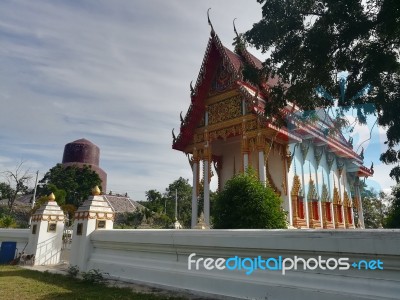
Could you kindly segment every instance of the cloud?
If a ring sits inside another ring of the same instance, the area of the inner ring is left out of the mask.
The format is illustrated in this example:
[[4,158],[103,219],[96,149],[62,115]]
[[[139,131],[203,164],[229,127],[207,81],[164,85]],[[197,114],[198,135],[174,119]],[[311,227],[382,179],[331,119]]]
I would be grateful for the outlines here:
[[171,149],[171,128],[179,128],[179,112],[186,113],[190,103],[189,82],[197,78],[210,32],[206,16],[207,9],[212,6],[211,17],[214,27],[224,44],[232,49],[233,34],[232,21],[237,16],[236,27],[243,33],[261,18],[261,6],[255,1],[228,0],[208,1],[116,1],[100,0],[96,1],[17,0],[0,2],[0,129],[0,170],[14,167],[22,158],[33,169],[39,169],[41,175],[61,160],[64,144],[80,138],[87,138],[101,148],[101,166],[108,174],[108,189],[122,193],[127,192],[136,199],[144,199],[144,191],[151,189],[164,190],[168,184],[180,177],[191,178],[191,170],[184,154]]
[[101,148],[101,166],[108,174],[108,187],[114,191],[123,192],[128,191],[134,198],[143,199],[145,190],[154,188],[162,190],[180,176],[190,178],[191,172],[186,156],[171,149],[171,129],[179,126],[179,111],[186,112],[189,105],[189,82],[197,77],[209,35],[206,14],[207,8],[211,6],[213,23],[222,40],[230,46],[233,37],[232,20],[236,16],[238,29],[244,31],[261,17],[261,9],[257,3],[245,3],[241,1],[111,1],[27,1],[20,0],[0,2],[0,104],[0,140],[2,144],[0,152],[0,169],[12,168],[23,158],[31,167],[39,169],[42,176],[50,167],[61,161],[63,148],[66,143],[82,137],[89,139]]

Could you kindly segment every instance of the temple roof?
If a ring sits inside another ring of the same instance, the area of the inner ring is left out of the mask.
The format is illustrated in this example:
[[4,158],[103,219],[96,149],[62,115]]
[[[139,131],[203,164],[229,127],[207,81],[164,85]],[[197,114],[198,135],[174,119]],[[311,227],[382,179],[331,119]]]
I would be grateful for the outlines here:
[[[268,104],[268,95],[263,94],[258,87],[243,79],[242,71],[245,64],[249,64],[258,69],[262,69],[262,62],[244,48],[241,49],[239,54],[232,51],[222,44],[217,34],[212,31],[207,46],[196,84],[191,93],[191,103],[186,115],[181,124],[179,135],[174,140],[172,147],[177,150],[184,151],[191,142],[195,131],[205,112],[205,100],[208,96],[208,92],[211,86],[214,75],[220,61],[227,65],[232,77],[235,81],[233,87],[238,89],[244,100],[248,103],[253,103],[258,99]],[[271,128],[277,131],[281,139],[290,140],[297,142],[301,142],[304,135],[312,135],[319,141],[327,145],[340,155],[351,159],[363,167],[359,169],[363,176],[371,176],[374,172],[362,166],[362,158],[360,155],[354,152],[351,146],[341,133],[333,138],[328,138],[322,134],[322,131],[312,126],[302,126],[300,131],[290,131],[284,127],[279,128],[267,122],[267,127]],[[292,114],[294,110],[301,111],[290,105],[282,110],[282,114],[287,115]],[[265,85],[267,90],[278,82],[278,78],[269,78]],[[251,111],[263,117],[263,108],[254,104]],[[329,121],[324,122],[329,125]]]

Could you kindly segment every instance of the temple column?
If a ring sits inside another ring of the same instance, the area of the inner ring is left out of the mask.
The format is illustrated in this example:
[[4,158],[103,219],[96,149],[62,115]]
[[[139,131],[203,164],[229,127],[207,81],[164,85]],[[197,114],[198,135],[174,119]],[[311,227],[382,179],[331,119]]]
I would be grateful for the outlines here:
[[330,206],[331,208],[332,219],[333,227],[335,230],[336,228],[336,214],[335,207],[337,207],[333,204],[333,200]]
[[351,207],[351,214],[353,229],[354,229],[356,228],[354,218],[354,209],[353,211],[354,206],[354,202],[352,200]]
[[289,222],[290,226],[294,226],[293,218],[294,214],[293,210],[294,210],[292,202],[292,197],[291,192],[289,187],[293,184],[290,181],[291,176],[290,168],[292,161],[291,153],[289,150],[289,145],[287,145],[285,151],[283,159],[284,159],[284,168],[286,179],[286,191],[288,198],[289,218]]
[[361,195],[359,182],[359,178],[355,179],[357,180],[355,186],[355,190],[356,196],[358,199],[358,214],[359,218],[360,228],[365,229],[364,218],[363,212]]
[[266,184],[266,176],[265,172],[264,157],[264,151],[259,151],[259,158],[258,156],[259,162],[259,167],[258,165],[259,171],[259,179],[261,183],[263,183],[264,187]]
[[[316,187],[318,198],[318,205],[319,215],[320,225],[322,229],[323,227],[323,221],[324,217],[322,207],[322,203],[321,194],[319,192],[319,188],[318,171],[318,165],[316,165],[315,170],[316,183]],[[323,172],[322,175],[323,177]]]
[[259,179],[261,183],[263,183],[264,187],[266,184],[266,179],[265,160],[264,151],[265,147],[265,143],[264,139],[260,133],[258,133],[257,140],[258,159],[258,163]]
[[[204,194],[203,192],[204,198],[204,205],[203,209],[204,217],[204,222],[206,226],[210,226],[210,191],[211,169],[211,165],[212,157],[211,144],[209,140],[208,132],[209,131],[205,130],[205,140],[206,142],[204,147],[203,158],[203,166]],[[208,124],[208,118],[207,120],[206,124]]]
[[[308,228],[310,228],[309,216],[308,201],[307,197],[306,196],[307,194],[305,190],[304,192],[304,204],[305,216],[307,227]],[[304,157],[301,165],[302,181],[303,187],[305,187],[304,167],[304,161],[305,163]]]
[[[336,229],[336,211],[335,209],[336,205],[334,205],[334,190],[335,186],[334,181],[334,175],[333,178],[333,182],[331,182],[330,173],[331,172],[330,169],[327,177],[328,179],[328,185],[331,202],[330,209],[331,207],[331,212],[333,228]],[[333,189],[331,189],[331,188],[333,184]]]
[[209,194],[210,190],[209,188],[209,184],[210,176],[209,178],[210,168],[210,163],[208,159],[205,159],[204,162],[204,221],[207,226],[209,226],[210,212],[210,201]]
[[193,177],[192,194],[192,213],[191,224],[191,228],[193,228],[197,225],[198,205],[197,200],[198,180],[198,169],[199,167],[197,158],[194,158],[192,168]]
[[242,150],[242,159],[243,165],[242,163],[243,171],[244,172],[245,172],[249,166],[249,156],[248,141],[246,137],[244,135],[243,137],[241,146]]
[[[344,190],[345,192],[344,180],[342,174],[342,170],[339,169],[338,172],[338,177],[339,193],[341,201],[341,208],[342,220],[344,229],[346,228],[347,222],[345,212],[345,204],[343,200],[344,198]],[[343,192],[342,189],[342,184],[343,186]]]

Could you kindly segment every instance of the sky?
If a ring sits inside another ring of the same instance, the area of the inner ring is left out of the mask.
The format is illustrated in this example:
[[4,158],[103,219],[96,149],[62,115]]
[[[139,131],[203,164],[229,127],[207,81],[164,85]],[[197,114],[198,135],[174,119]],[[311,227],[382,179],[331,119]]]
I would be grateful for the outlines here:
[[[180,124],[179,113],[185,114],[190,104],[189,81],[196,81],[211,31],[207,23],[207,9],[211,6],[210,16],[214,27],[223,44],[232,50],[233,33],[232,20],[237,17],[236,26],[239,32],[244,32],[261,19],[261,6],[255,1],[233,0],[177,1],[78,0],[65,1],[57,0],[1,0],[0,6],[0,171],[14,169],[22,160],[32,173],[39,171],[39,179],[53,166],[61,162],[65,143],[82,138],[89,140],[101,148],[100,165],[108,174],[108,190],[121,193],[127,192],[134,200],[145,200],[145,191],[152,189],[163,191],[168,185],[181,176],[191,181],[191,169],[184,154],[172,149],[172,127],[178,133]],[[375,144],[371,142],[369,146],[371,150],[366,158],[366,166],[374,161],[376,176],[369,181],[379,190],[389,190],[394,183],[388,176],[391,167],[379,163],[380,146],[384,139],[384,129],[377,129]],[[248,50],[260,58],[260,53],[253,49]]]

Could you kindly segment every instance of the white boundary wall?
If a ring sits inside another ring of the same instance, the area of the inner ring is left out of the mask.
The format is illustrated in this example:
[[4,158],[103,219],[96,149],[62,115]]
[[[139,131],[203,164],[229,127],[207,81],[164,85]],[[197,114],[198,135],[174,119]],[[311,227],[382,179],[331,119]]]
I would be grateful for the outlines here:
[[[115,278],[174,289],[188,289],[199,294],[212,294],[213,298],[278,299],[400,299],[400,230],[224,230],[96,230],[90,235],[91,243],[86,269],[99,269]],[[246,257],[291,257],[298,256],[306,259],[312,257],[334,258],[349,257],[351,262],[363,259],[380,259],[383,263],[384,270],[357,270],[357,269],[325,271],[319,269],[312,271],[289,271],[283,276],[280,271],[267,271],[257,270],[252,274],[247,276],[244,271],[188,270],[188,256],[192,253],[196,253],[197,257],[229,257],[233,256]]]
[[28,229],[5,229],[1,228],[0,231],[0,243],[9,241],[10,242],[16,242],[17,251],[20,252],[25,248],[29,240],[30,230]]

